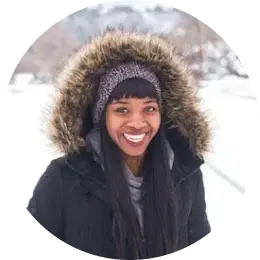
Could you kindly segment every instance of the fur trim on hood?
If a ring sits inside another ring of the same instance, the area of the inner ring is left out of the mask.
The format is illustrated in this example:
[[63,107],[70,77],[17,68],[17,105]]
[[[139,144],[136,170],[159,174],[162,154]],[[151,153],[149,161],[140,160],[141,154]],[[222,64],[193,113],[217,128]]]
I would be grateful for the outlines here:
[[78,152],[80,148],[86,145],[86,140],[84,132],[84,128],[91,128],[90,110],[95,98],[97,91],[99,78],[106,70],[122,62],[137,61],[147,65],[150,69],[156,73],[162,86],[162,95],[164,107],[164,111],[167,122],[171,127],[177,128],[179,133],[187,139],[190,149],[199,156],[203,156],[209,149],[211,134],[208,117],[201,109],[197,86],[189,70],[178,53],[176,47],[168,40],[159,36],[136,33],[129,33],[121,31],[106,31],[86,44],[72,56],[64,67],[57,79],[57,88],[58,92],[53,105],[48,108],[47,134],[52,143],[59,152],[64,153],[69,153]]

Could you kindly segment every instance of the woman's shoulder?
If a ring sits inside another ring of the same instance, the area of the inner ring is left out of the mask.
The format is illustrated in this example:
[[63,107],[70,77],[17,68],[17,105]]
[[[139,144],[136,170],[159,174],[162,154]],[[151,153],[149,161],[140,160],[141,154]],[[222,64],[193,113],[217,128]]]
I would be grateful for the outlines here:
[[71,176],[75,175],[75,172],[77,172],[76,167],[74,169],[74,164],[70,163],[75,160],[75,158],[79,155],[73,154],[69,154],[71,155],[62,155],[54,158],[50,160],[46,167],[44,172],[43,175],[47,175],[53,178],[67,179],[70,175]]
[[77,152],[79,153],[74,152],[74,153],[62,155],[58,157],[52,159],[47,166],[45,171],[43,175],[47,175],[51,177],[56,179],[58,178],[63,181],[63,182],[67,180],[71,181],[72,178],[78,178],[79,176],[88,175],[90,171],[91,172],[97,168],[96,164],[93,159],[93,155],[91,153],[87,152]]
[[68,166],[66,164],[66,156],[64,155],[57,157],[50,160],[48,164],[46,166],[45,170],[43,174],[44,175],[52,176],[52,177],[60,175],[60,174],[68,169]]
[[71,186],[75,185],[78,181],[79,178],[77,172],[73,170],[67,161],[69,156],[64,155],[51,159],[40,176],[35,186],[32,194],[38,198],[45,198],[49,196],[50,199],[55,197],[57,198],[67,190]]
[[50,160],[48,164],[46,166],[43,172],[40,176],[35,188],[35,190],[38,190],[42,188],[49,188],[57,186],[60,186],[62,183],[62,172],[66,172],[63,170],[66,168],[65,157],[63,156],[61,156]]
[[45,182],[48,186],[51,185],[59,185],[64,184],[64,182],[68,179],[70,179],[75,175],[72,170],[67,161],[68,159],[68,155],[61,155],[59,156],[54,158],[49,161],[39,179],[37,185],[43,185]]

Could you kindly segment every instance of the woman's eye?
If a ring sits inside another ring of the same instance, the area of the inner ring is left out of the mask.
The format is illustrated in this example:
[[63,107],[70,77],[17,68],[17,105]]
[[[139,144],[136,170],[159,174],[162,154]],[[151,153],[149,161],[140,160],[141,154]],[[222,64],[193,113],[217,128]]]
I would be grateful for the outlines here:
[[123,107],[119,108],[118,107],[115,111],[119,113],[127,113],[128,111],[128,109]]
[[152,112],[156,111],[156,108],[154,107],[149,107],[145,108],[145,111],[148,112]]

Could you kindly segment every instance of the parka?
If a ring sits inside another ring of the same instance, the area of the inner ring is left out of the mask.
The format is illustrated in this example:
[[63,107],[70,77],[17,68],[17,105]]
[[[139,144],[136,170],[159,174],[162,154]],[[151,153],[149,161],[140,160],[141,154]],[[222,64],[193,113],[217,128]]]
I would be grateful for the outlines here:
[[180,220],[178,228],[179,237],[178,244],[178,251],[193,244],[209,234],[211,230],[206,210],[205,190],[201,168],[204,162],[204,156],[209,150],[211,133],[209,121],[205,112],[201,109],[197,83],[173,43],[160,36],[109,30],[88,42],[71,56],[59,75],[56,85],[57,91],[53,105],[47,108],[48,119],[45,123],[48,137],[55,149],[63,154],[49,163],[34,189],[27,208],[30,214],[50,233],[71,246],[90,254],[115,259],[116,255],[115,246],[112,235],[113,211],[107,195],[107,189],[104,172],[96,158],[92,147],[87,141],[86,136],[93,126],[91,109],[95,101],[99,78],[107,69],[127,61],[137,61],[146,65],[158,76],[162,85],[163,106],[167,139],[174,153],[173,171],[178,201],[180,206],[177,213]]

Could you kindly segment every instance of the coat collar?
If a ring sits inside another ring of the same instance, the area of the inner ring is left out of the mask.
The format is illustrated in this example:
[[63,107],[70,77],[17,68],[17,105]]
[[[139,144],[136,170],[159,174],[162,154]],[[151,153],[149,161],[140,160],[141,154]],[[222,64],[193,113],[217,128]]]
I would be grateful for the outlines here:
[[80,153],[75,153],[67,156],[65,161],[69,168],[79,175],[81,177],[82,183],[83,188],[86,194],[93,194],[108,204],[110,204],[107,194],[108,190],[106,183],[105,176],[100,164],[96,161],[94,153],[88,149],[82,149],[78,152]]
[[174,165],[175,169],[177,168],[180,170],[178,176],[176,176],[176,185],[181,181],[186,179],[191,175],[197,172],[199,169],[204,163],[205,162],[203,157],[200,157],[191,151],[188,140],[182,135],[181,134],[177,128],[174,128],[167,131],[167,138],[171,147],[174,152],[175,156]]

